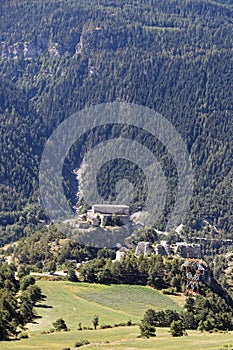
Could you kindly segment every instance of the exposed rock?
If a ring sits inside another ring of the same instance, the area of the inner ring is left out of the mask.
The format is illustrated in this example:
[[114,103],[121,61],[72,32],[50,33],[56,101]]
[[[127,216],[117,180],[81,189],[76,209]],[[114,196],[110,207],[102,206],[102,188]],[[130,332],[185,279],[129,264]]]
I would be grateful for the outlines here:
[[88,27],[90,28],[85,29],[84,27],[83,31],[82,35],[81,35],[79,43],[76,46],[76,53],[80,54],[81,53],[86,49],[90,49],[96,47],[96,44],[97,46],[99,36],[102,34],[102,29],[98,27],[93,28],[95,29]]
[[0,54],[1,58],[6,59],[17,59],[21,57],[26,59],[36,57],[48,53],[52,56],[61,56],[65,55],[70,56],[76,53],[80,53],[84,50],[94,48],[98,46],[98,42],[100,42],[99,37],[103,31],[100,27],[94,27],[93,24],[88,24],[83,28],[83,32],[80,38],[80,40],[76,46],[75,50],[67,45],[63,43],[52,42],[45,38],[40,38],[35,42],[23,42],[25,41],[17,42],[12,44],[8,44],[5,42],[0,43]]
[[42,49],[38,46],[33,43],[25,42],[21,42],[11,45],[7,46],[5,43],[2,43],[0,47],[1,53],[1,58],[8,59],[17,59],[21,57],[26,58],[30,58],[37,57],[42,54]]
[[19,42],[9,45],[3,42],[0,45],[0,54],[1,58],[6,59],[17,59],[21,57],[22,58],[28,59],[41,56],[42,55],[47,53],[45,52],[49,52],[50,55],[55,56],[70,55],[69,48],[65,47],[67,46],[60,45],[57,43],[48,43],[45,39],[41,39],[39,44],[37,44],[30,42]]
[[60,51],[58,43],[53,43],[49,45],[48,50],[49,54],[51,55],[58,56],[60,55]]

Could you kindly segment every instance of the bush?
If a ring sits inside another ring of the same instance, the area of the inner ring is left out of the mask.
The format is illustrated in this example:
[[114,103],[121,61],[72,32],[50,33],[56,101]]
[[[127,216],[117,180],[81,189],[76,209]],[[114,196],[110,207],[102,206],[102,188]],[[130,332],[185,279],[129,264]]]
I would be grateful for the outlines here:
[[78,282],[78,280],[75,270],[74,270],[70,268],[71,269],[68,269],[67,277],[69,281],[74,282]]
[[173,288],[169,288],[165,289],[163,289],[160,291],[164,294],[169,295],[178,295],[175,289]]
[[65,322],[61,317],[60,319],[56,320],[53,324],[54,327],[56,331],[66,331],[68,330],[67,326]]
[[79,340],[81,341],[77,341],[75,344],[75,348],[76,348],[86,345],[90,344],[91,343],[87,340]]
[[100,329],[104,329],[111,328],[113,327],[110,325],[102,325],[101,324]]
[[22,333],[20,334],[19,335],[19,339],[25,339],[29,338],[29,337],[27,333]]
[[114,324],[114,327],[122,327],[126,326],[126,323],[124,322],[120,322],[122,323]]
[[171,333],[173,337],[177,337],[182,336],[185,334],[185,329],[182,321],[180,320],[176,320],[178,321],[172,321],[170,328]]
[[154,326],[150,324],[146,323],[142,321],[139,327],[140,329],[140,337],[144,337],[148,338],[150,337],[154,337],[156,336],[155,332],[156,330]]

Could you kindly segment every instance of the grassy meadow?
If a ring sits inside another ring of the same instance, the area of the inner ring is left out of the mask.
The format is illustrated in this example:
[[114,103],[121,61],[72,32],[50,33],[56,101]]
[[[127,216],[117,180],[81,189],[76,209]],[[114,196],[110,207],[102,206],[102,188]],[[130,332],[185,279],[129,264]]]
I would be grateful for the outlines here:
[[[209,349],[214,350],[233,349],[233,333],[200,333],[196,331],[188,331],[188,337],[174,338],[169,334],[169,329],[157,328],[155,338],[145,339],[139,338],[139,329],[138,325],[127,327],[129,326],[100,329],[101,326],[125,323],[130,320],[134,323],[139,323],[144,313],[149,307],[157,310],[170,308],[176,310],[180,310],[184,300],[183,296],[170,297],[148,287],[125,285],[105,285],[82,283],[74,283],[63,281],[38,281],[39,286],[47,297],[36,309],[38,317],[28,327],[29,338],[20,340],[0,343],[0,350],[30,350],[34,349],[43,350],[61,350],[67,348],[73,350],[76,341],[87,339],[91,344],[80,348],[91,350],[119,350],[156,349],[161,350],[165,349],[169,350],[178,349],[190,350]],[[57,333],[43,334],[52,328],[52,323],[60,317],[64,319],[70,331]],[[92,319],[94,315],[99,315],[99,327],[95,330],[78,330],[79,322],[84,327],[92,327]]]
[[169,334],[169,329],[161,328],[157,328],[156,332],[157,336],[155,338],[145,339],[138,338],[139,333],[139,329],[136,325],[131,327],[121,327],[109,329],[97,329],[96,331],[92,330],[63,332],[54,334],[46,334],[42,335],[37,333],[31,333],[29,339],[23,339],[19,341],[3,342],[1,344],[1,350],[61,350],[68,347],[73,350],[74,346],[77,341],[85,339],[89,340],[91,344],[80,348],[80,349],[95,350],[149,350],[206,350],[233,350],[233,334],[228,333],[224,334],[215,333],[213,334],[204,333],[202,334],[196,331],[189,331],[187,336],[179,338],[174,338]]
[[158,310],[165,309],[181,310],[180,305],[183,301],[181,297],[171,298],[151,288],[142,286],[122,285],[106,285],[83,283],[74,283],[63,281],[49,282],[51,281],[38,281],[38,284],[41,288],[43,292],[47,297],[45,301],[40,305],[36,309],[37,314],[43,318],[37,318],[35,323],[29,325],[30,331],[41,331],[48,330],[52,327],[52,323],[57,319],[63,317],[69,329],[74,330],[78,328],[78,324],[81,322],[83,327],[92,327],[92,319],[94,315],[98,315],[100,325],[112,325],[130,320],[134,323],[139,323],[145,311],[150,308]]

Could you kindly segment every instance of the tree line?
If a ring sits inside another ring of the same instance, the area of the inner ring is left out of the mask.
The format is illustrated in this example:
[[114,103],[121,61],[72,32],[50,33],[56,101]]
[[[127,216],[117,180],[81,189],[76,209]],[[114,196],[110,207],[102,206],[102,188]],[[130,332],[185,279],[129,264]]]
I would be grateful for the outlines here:
[[[0,262],[0,340],[6,340],[13,337],[17,337],[18,334],[23,331],[26,324],[34,320],[35,316],[34,307],[38,301],[41,301],[44,297],[40,288],[35,283],[35,279],[28,275],[28,270],[24,268],[19,267],[17,271],[16,265]],[[18,278],[16,280],[16,271],[18,274]]]

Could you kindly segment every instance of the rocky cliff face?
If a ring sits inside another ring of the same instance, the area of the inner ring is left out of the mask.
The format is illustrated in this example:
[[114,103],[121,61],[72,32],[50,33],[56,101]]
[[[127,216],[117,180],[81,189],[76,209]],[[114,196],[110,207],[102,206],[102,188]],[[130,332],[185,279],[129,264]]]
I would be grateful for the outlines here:
[[85,51],[86,52],[92,49],[98,48],[101,42],[105,48],[108,48],[110,44],[109,44],[107,39],[107,35],[102,28],[91,25],[88,25],[83,27],[82,33],[78,42],[74,45],[75,49],[72,49],[68,44],[64,43],[52,42],[46,38],[40,39],[39,43],[31,42],[26,42],[22,41],[14,43],[9,44],[5,42],[0,42],[0,57],[3,59],[17,59],[21,58],[28,59],[38,57],[42,55],[48,54],[51,56],[72,56],[75,54],[80,54]]
[[233,301],[230,295],[226,289],[223,289],[223,288],[214,278],[212,273],[208,268],[205,272],[204,276],[202,276],[202,282],[212,289],[213,291],[222,297],[229,303],[232,305],[233,305]]
[[18,42],[11,45],[8,45],[4,43],[2,43],[0,47],[1,53],[1,58],[5,58],[4,59],[8,58],[12,59],[16,59],[20,57],[28,58],[37,57],[42,54],[42,49],[38,46],[32,43],[24,42]]
[[3,59],[17,59],[21,58],[28,59],[34,58],[48,53],[51,56],[57,56],[68,55],[70,56],[75,53],[73,52],[65,45],[60,44],[46,41],[48,42],[41,44],[36,44],[32,42],[19,42],[12,44],[0,43],[0,57]]

